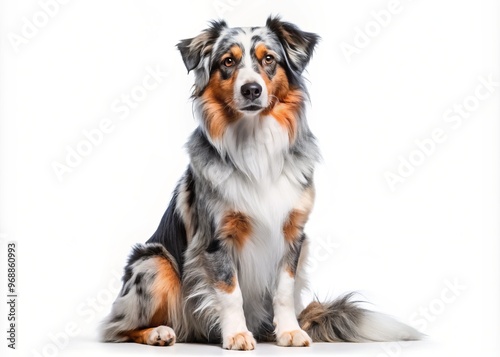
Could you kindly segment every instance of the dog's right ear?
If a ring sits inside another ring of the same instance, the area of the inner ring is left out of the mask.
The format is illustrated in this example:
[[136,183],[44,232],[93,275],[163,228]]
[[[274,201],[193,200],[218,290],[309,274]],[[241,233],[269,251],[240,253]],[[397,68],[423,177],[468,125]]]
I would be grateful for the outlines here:
[[210,71],[210,55],[213,49],[214,44],[221,33],[227,26],[226,22],[222,20],[218,21],[212,21],[209,28],[205,29],[201,34],[193,38],[181,40],[177,45],[188,73],[193,70],[195,71],[195,84],[194,95],[199,94],[208,83]]

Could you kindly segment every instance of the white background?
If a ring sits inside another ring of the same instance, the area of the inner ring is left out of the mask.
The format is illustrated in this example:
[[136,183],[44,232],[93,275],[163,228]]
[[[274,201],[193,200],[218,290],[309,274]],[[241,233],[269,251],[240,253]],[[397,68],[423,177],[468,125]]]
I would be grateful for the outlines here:
[[[130,344],[106,345],[96,342],[96,326],[109,310],[125,260],[133,243],[145,241],[154,231],[168,203],[175,184],[188,163],[183,145],[194,126],[189,98],[193,77],[187,74],[175,45],[181,39],[196,36],[209,20],[222,16],[233,26],[260,26],[271,12],[323,37],[307,72],[312,102],[308,122],[318,138],[324,160],[316,172],[317,202],[307,229],[314,243],[311,265],[311,288],[321,298],[334,297],[346,291],[357,290],[376,307],[420,328],[429,336],[425,342],[407,344],[327,344],[293,350],[293,354],[312,352],[351,356],[494,356],[499,350],[499,169],[499,86],[488,99],[478,101],[478,107],[456,129],[442,115],[473,95],[481,77],[498,81],[499,7],[494,1],[400,1],[399,10],[349,61],[341,49],[342,43],[352,45],[359,28],[363,33],[376,14],[388,8],[389,1],[176,1],[71,1],[61,6],[35,34],[15,48],[11,39],[21,36],[26,17],[31,23],[45,1],[1,1],[0,145],[1,293],[6,300],[6,242],[18,241],[18,347],[13,356],[69,356],[183,353],[221,354],[219,347],[177,345],[170,350]],[[407,158],[418,148],[414,141],[429,138],[436,127],[444,130],[447,138],[392,192],[384,176],[387,171],[397,173],[400,157]],[[85,138],[82,131],[96,129],[105,117],[113,123],[113,132],[104,135],[102,142],[60,181],[52,168],[54,162],[65,164],[68,147],[75,149]],[[110,106],[143,82],[149,66],[170,73],[123,119]],[[254,353],[292,353],[292,350],[261,344]],[[6,303],[1,303],[2,352],[6,350]],[[453,294],[448,285],[461,285]]]

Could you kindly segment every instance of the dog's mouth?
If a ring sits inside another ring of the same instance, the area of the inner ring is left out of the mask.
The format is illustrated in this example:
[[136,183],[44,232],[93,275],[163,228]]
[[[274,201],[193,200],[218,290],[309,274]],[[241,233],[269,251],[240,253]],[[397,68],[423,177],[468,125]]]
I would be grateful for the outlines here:
[[253,105],[249,105],[240,109],[242,111],[258,111],[264,109],[263,107],[258,105],[252,104]]

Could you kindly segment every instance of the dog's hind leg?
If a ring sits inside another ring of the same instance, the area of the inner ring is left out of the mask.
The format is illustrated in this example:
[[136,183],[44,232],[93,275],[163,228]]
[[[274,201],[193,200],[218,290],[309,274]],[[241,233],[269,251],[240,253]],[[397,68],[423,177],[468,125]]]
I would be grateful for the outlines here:
[[174,329],[178,328],[181,312],[181,283],[177,263],[164,247],[159,244],[153,243],[135,245],[125,270],[122,290],[114,303],[110,314],[103,323],[101,334],[102,340],[108,342],[123,342],[132,341],[138,343],[153,345],[172,345],[176,338]]

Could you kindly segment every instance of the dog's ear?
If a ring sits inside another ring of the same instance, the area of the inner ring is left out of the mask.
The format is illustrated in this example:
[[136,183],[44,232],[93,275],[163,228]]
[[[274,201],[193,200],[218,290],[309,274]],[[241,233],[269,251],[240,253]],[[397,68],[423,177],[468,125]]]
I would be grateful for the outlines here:
[[195,71],[195,86],[194,93],[195,95],[201,91],[206,85],[208,83],[210,71],[210,55],[217,39],[221,33],[227,26],[226,22],[222,20],[218,21],[212,21],[209,28],[206,29],[196,37],[188,39],[181,40],[177,45],[182,57],[184,63],[188,71],[188,73],[193,70]]
[[300,30],[296,25],[286,22],[281,21],[280,16],[271,16],[267,19],[266,26],[267,28],[278,36],[279,40],[285,51],[289,63],[296,72],[302,73],[309,61],[313,53],[314,49],[320,38],[318,35]]

